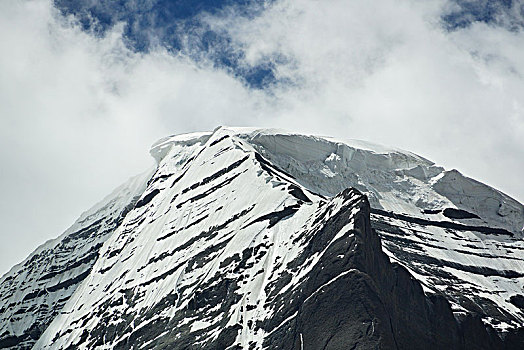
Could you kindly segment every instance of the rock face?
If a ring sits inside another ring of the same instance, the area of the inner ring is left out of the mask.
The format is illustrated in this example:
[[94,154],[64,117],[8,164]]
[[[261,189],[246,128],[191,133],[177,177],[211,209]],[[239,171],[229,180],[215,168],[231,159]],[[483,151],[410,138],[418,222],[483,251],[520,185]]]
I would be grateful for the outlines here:
[[412,153],[365,144],[266,130],[220,128],[212,132],[173,136],[158,141],[150,151],[159,164],[154,174],[132,180],[83,217],[61,237],[44,245],[0,280],[1,319],[0,348],[71,349],[376,349],[524,349],[524,281],[523,206],[508,196],[453,171],[447,171]]

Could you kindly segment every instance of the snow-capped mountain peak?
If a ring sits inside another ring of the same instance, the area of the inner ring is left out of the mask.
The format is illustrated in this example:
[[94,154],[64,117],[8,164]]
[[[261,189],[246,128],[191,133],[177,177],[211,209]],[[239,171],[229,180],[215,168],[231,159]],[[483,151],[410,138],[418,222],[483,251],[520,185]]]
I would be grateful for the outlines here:
[[158,163],[155,172],[133,180],[80,219],[70,230],[34,253],[2,278],[0,293],[0,347],[71,348],[201,348],[205,349],[344,348],[352,344],[368,347],[415,348],[429,343],[435,348],[473,348],[480,344],[489,349],[521,343],[524,323],[524,241],[524,207],[514,199],[455,170],[448,171],[415,154],[358,141],[341,140],[268,129],[218,127],[214,131],[165,137],[152,146],[151,153]]

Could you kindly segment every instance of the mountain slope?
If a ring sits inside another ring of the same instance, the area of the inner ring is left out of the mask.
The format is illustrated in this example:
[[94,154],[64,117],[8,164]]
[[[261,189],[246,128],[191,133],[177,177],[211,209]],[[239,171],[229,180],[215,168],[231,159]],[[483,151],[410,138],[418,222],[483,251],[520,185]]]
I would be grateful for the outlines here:
[[[159,165],[145,185],[127,191],[126,211],[98,212],[105,217],[119,216],[97,242],[90,265],[68,277],[82,276],[42,323],[42,330],[47,326],[34,348],[257,348],[285,349],[318,348],[420,348],[432,344],[435,349],[510,348],[522,340],[524,275],[522,234],[524,206],[509,197],[454,171],[449,172],[414,154],[353,141],[342,141],[270,130],[219,128],[212,132],[181,135],[159,140],[150,151]],[[2,336],[0,347],[13,346],[21,333],[10,325]],[[18,307],[38,308],[47,303],[40,298],[24,305],[19,294],[10,302]],[[74,245],[88,247],[97,235],[82,236]],[[47,290],[43,285],[28,281],[29,291]],[[2,279],[20,282],[15,268]],[[1,317],[7,321],[13,314],[3,309]],[[42,272],[35,270],[33,279],[41,278]],[[25,344],[30,345],[32,337],[25,335]],[[73,235],[68,231],[58,241]]]
[[408,152],[387,149],[359,142],[347,142],[276,132],[258,131],[249,135],[250,141],[273,163],[286,170],[308,188],[330,197],[349,186],[355,187],[368,196],[372,207],[372,224],[382,238],[384,250],[391,258],[406,267],[422,284],[426,292],[446,295],[457,315],[465,311],[476,313],[486,322],[501,330],[522,325],[524,315],[521,301],[524,288],[524,208],[521,204],[504,194],[475,180],[465,177],[455,170],[447,171],[427,160]]
[[0,348],[13,347],[19,349],[30,348],[65,304],[77,287],[89,274],[99,255],[99,251],[103,244],[120,224],[144,189],[149,173],[131,179],[85,213],[61,236],[42,245],[25,260],[14,267],[0,279]]

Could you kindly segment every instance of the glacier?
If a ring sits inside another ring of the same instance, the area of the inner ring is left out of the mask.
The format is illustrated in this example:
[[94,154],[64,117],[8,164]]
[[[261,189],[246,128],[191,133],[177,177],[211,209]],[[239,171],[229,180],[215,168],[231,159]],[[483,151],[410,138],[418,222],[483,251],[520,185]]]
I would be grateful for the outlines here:
[[131,179],[86,213],[60,237],[44,244],[0,279],[0,348],[25,349],[148,349],[297,349],[388,348],[511,349],[524,344],[524,205],[501,192],[453,170],[447,170],[413,153],[354,140],[343,140],[270,129],[220,127],[212,131],[170,136],[155,142],[150,151],[158,166],[152,171]]

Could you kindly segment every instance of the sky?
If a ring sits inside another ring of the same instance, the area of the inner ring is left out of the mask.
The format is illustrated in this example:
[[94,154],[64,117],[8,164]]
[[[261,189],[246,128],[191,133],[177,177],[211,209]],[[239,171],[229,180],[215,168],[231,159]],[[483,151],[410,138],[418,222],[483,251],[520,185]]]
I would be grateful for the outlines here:
[[0,2],[0,123],[0,275],[22,260],[44,241],[58,236],[85,211],[126,180],[155,166],[148,149],[155,140],[168,135],[214,129],[217,125],[275,127],[294,131],[362,140],[409,150],[446,167],[488,184],[523,202],[524,194],[524,1],[394,0],[202,0],[136,0],[126,1],[4,0]]

